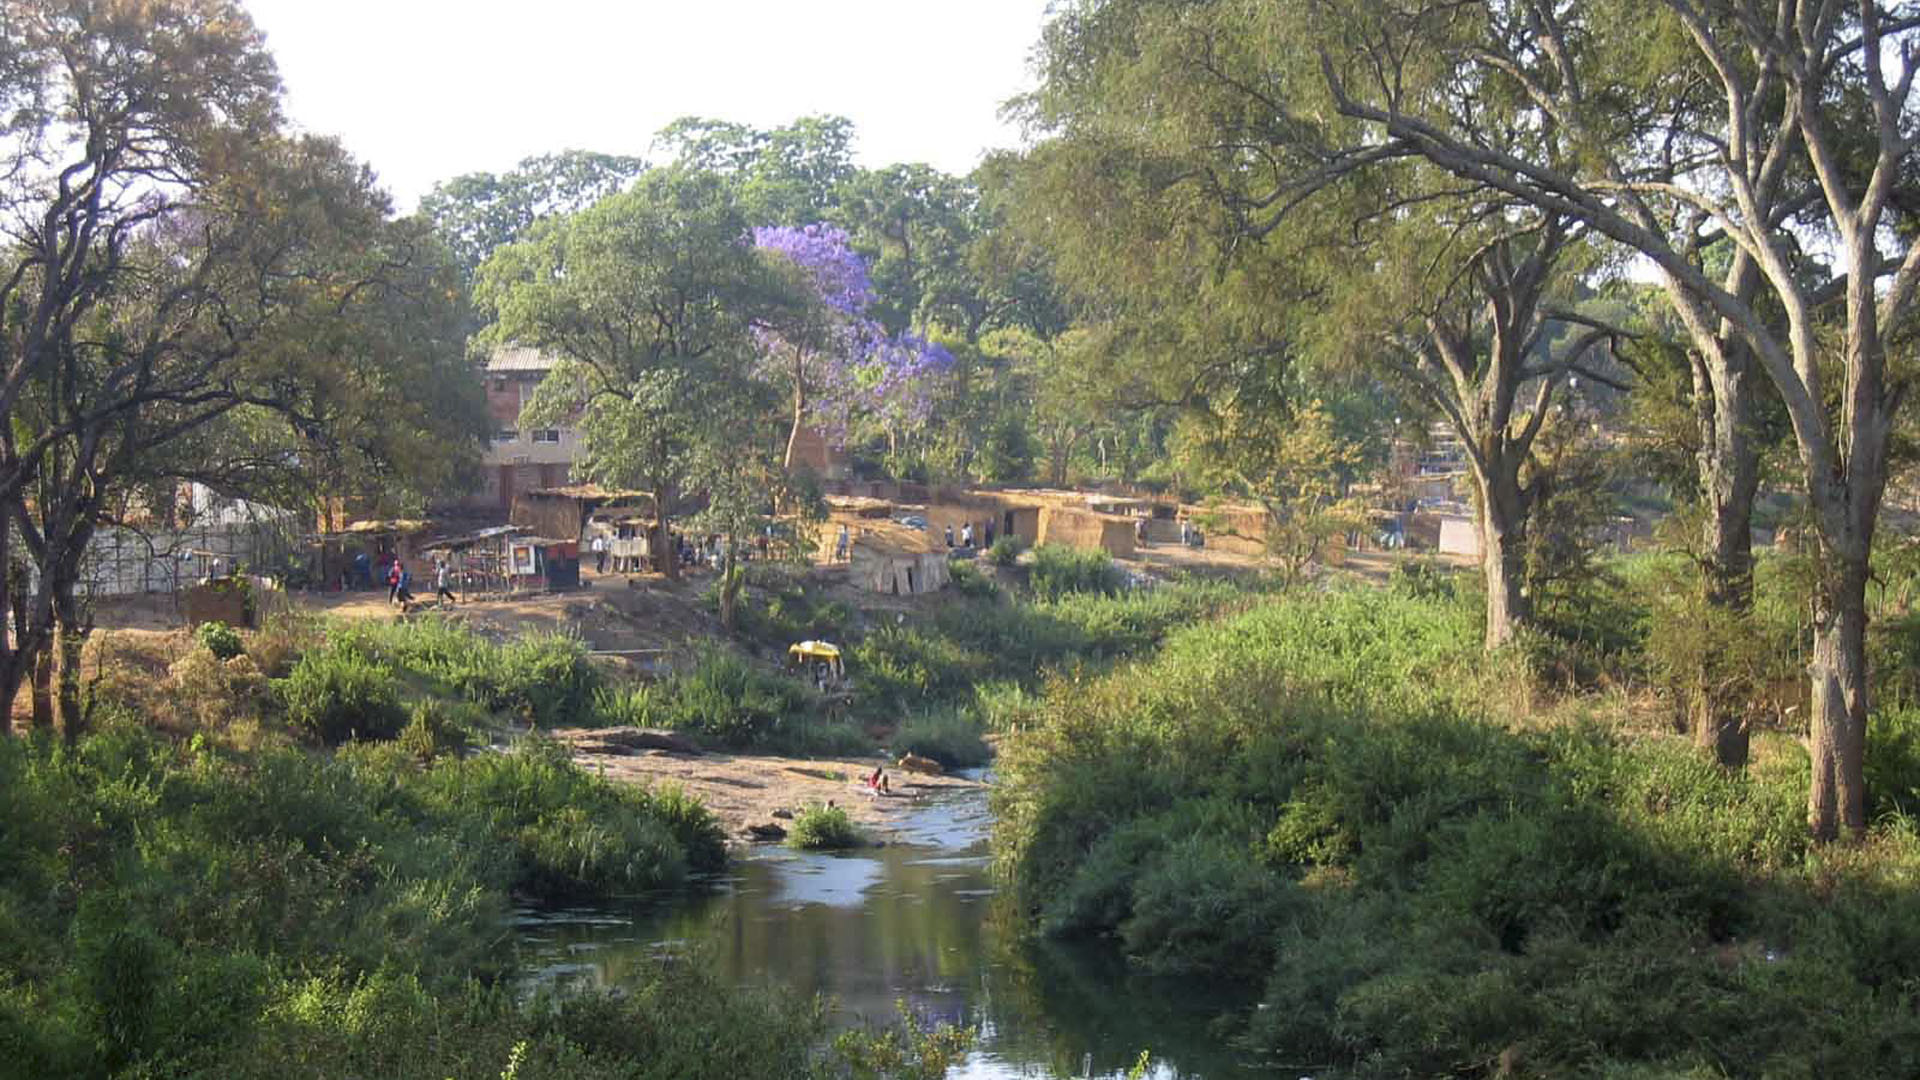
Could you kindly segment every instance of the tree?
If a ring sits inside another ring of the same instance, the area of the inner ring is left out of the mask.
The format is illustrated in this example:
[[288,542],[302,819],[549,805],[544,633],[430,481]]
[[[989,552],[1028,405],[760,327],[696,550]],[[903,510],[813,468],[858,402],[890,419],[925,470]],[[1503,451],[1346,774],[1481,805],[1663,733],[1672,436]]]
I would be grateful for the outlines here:
[[909,332],[891,335],[868,313],[875,297],[864,260],[850,248],[846,232],[822,223],[798,227],[763,227],[752,231],[756,247],[770,256],[770,266],[788,282],[790,302],[759,315],[756,335],[771,364],[785,377],[791,392],[791,424],[785,464],[791,471],[798,440],[809,422],[824,425],[840,439],[861,416],[875,417],[890,434],[925,422],[934,381],[953,365],[946,348]]
[[469,280],[493,250],[522,238],[535,223],[553,216],[575,212],[627,187],[647,166],[641,158],[575,150],[524,158],[511,170],[498,175],[487,172],[467,173],[437,184],[420,202],[420,212],[429,218],[457,258]]
[[1259,502],[1268,514],[1267,550],[1280,564],[1284,582],[1294,586],[1329,545],[1365,526],[1364,508],[1344,492],[1361,455],[1357,445],[1337,435],[1333,418],[1318,400],[1292,405],[1251,394],[1210,411],[1188,413],[1181,428],[1182,455],[1190,459],[1195,476],[1212,479],[1214,488],[1239,491]]
[[[1811,682],[1809,827],[1821,839],[1865,829],[1864,746],[1869,711],[1865,597],[1894,421],[1912,376],[1904,348],[1920,276],[1920,251],[1897,196],[1916,165],[1911,94],[1920,57],[1920,14],[1910,4],[1874,2],[1701,5],[1688,0],[1654,4],[1599,3],[1572,8],[1540,2],[1431,5],[1325,4],[1293,22],[1320,67],[1328,107],[1358,128],[1346,160],[1418,154],[1458,178],[1579,221],[1648,261],[1694,344],[1709,399],[1730,414],[1714,424],[1715,453],[1728,467],[1707,485],[1714,506],[1736,504],[1753,457],[1741,448],[1749,426],[1738,386],[1756,366],[1778,391],[1792,426],[1815,527],[1817,566]],[[1492,125],[1538,133],[1532,144],[1495,152],[1480,136]],[[1703,254],[1724,244],[1738,252],[1724,277],[1711,273]],[[1825,259],[1808,258],[1807,246],[1829,237]]]
[[767,129],[697,117],[685,117],[672,122],[656,136],[655,144],[673,155],[673,160],[683,168],[721,176],[734,186],[744,213],[752,225],[795,226],[830,219],[839,202],[841,188],[857,172],[852,160],[853,123],[845,117],[822,115],[802,117],[787,126]]
[[[0,691],[8,702],[52,646],[61,655],[61,721],[69,738],[83,727],[77,661],[88,625],[77,591],[79,567],[95,530],[133,497],[166,500],[178,479],[207,476],[235,493],[289,473],[291,462],[324,454],[332,427],[303,409],[302,380],[368,341],[346,333],[316,344],[309,331],[334,317],[408,293],[436,312],[459,307],[458,285],[434,277],[436,246],[418,247],[385,220],[387,205],[366,172],[329,141],[280,134],[276,78],[257,34],[241,11],[222,2],[129,5],[50,1],[12,6],[3,28],[7,143],[11,165],[0,185],[9,231],[8,270],[0,284],[0,514],[0,556],[15,635],[0,647]],[[405,357],[446,355],[430,342],[408,342]],[[199,456],[240,451],[224,463]]]
[[[784,286],[745,242],[746,221],[733,188],[713,174],[669,168],[648,172],[630,189],[575,214],[541,223],[528,238],[499,250],[480,268],[475,302],[493,318],[481,344],[522,343],[559,359],[525,408],[530,424],[574,423],[583,446],[577,465],[587,476],[608,486],[643,488],[654,496],[656,538],[667,540],[671,511],[693,482],[703,455],[721,446],[743,406],[737,396],[752,389],[754,346],[750,331],[753,318],[784,296]],[[677,577],[677,562],[668,552],[663,569]]]

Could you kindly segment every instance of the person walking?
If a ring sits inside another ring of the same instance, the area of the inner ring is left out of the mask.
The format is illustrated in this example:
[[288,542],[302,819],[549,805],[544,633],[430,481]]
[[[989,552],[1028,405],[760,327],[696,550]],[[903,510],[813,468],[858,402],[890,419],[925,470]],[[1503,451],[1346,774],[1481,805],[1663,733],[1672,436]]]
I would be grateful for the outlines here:
[[450,574],[448,565],[445,561],[438,563],[436,575],[436,597],[445,601],[450,605],[455,602],[455,597],[450,587]]
[[970,551],[974,545],[974,535],[972,523],[970,521],[963,524],[961,532],[961,547]]
[[591,541],[590,547],[595,559],[595,574],[604,574],[606,567],[607,550],[605,537],[596,534]]
[[842,523],[839,528],[836,540],[834,561],[848,561],[849,555],[850,536],[847,525]]
[[402,576],[402,570],[400,561],[396,556],[387,566],[387,582],[389,586],[389,604],[391,605],[397,602],[401,588]]
[[944,526],[944,536],[945,546],[951,550],[955,545],[953,526],[949,523]]

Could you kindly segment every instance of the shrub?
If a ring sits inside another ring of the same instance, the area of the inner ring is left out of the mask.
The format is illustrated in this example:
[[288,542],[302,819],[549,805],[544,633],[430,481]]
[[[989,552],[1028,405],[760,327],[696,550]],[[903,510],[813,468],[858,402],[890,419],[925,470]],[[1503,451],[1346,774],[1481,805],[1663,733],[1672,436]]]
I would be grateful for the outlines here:
[[994,565],[1004,567],[1015,565],[1023,549],[1017,538],[1012,536],[1001,536],[986,551],[985,558]]
[[972,598],[989,598],[997,596],[998,588],[992,580],[981,572],[974,563],[963,561],[954,561],[949,563],[950,583],[953,589],[962,595]]
[[[1920,841],[1905,818],[1888,819],[1859,851],[1810,848],[1804,829],[1805,753],[1786,739],[1760,738],[1747,771],[1727,773],[1679,739],[1625,736],[1593,723],[1520,731],[1487,721],[1480,688],[1499,673],[1478,657],[1471,607],[1383,592],[1275,600],[1230,620],[1175,632],[1152,662],[1049,683],[1043,706],[999,747],[994,852],[1014,907],[1045,933],[1117,937],[1152,970],[1205,971],[1265,992],[1244,1033],[1250,1051],[1353,1076],[1443,1075],[1468,1062],[1502,1062],[1520,1075],[1911,1075],[1920,1059],[1920,1018],[1884,987],[1920,980],[1920,912],[1903,883],[1920,863]],[[1919,772],[1909,717],[1881,714],[1869,760],[1882,790],[1910,793]]]
[[508,711],[540,727],[576,726],[590,722],[601,678],[591,664],[584,643],[575,637],[555,634],[519,638],[498,649],[482,669],[469,677],[480,699],[492,709]]
[[239,632],[224,622],[215,620],[203,623],[195,629],[194,636],[197,643],[211,653],[218,660],[225,661],[242,654],[245,650],[245,645]]
[[392,672],[354,648],[333,648],[304,655],[287,678],[274,682],[290,725],[331,746],[352,738],[383,739],[396,735],[408,718],[399,701],[399,684]]
[[402,750],[424,763],[445,754],[460,754],[473,743],[480,720],[452,703],[429,698],[414,704],[409,713],[409,722],[399,733],[397,741]]
[[701,653],[692,671],[675,677],[658,688],[647,700],[649,712],[665,721],[671,728],[692,732],[723,745],[737,748],[751,746],[769,736],[784,717],[804,711],[804,691],[794,681],[764,672],[736,654],[717,646]]
[[1103,550],[1084,551],[1060,545],[1048,544],[1035,548],[1030,585],[1035,596],[1042,600],[1056,600],[1073,593],[1111,594],[1118,591],[1120,583],[1109,555]]
[[857,847],[863,842],[843,807],[812,804],[801,810],[795,817],[788,831],[788,843],[793,847],[805,850],[833,850]]
[[894,749],[934,759],[947,768],[969,768],[984,765],[991,759],[991,753],[983,738],[983,726],[976,714],[967,707],[948,707],[910,715],[898,728],[891,741]]

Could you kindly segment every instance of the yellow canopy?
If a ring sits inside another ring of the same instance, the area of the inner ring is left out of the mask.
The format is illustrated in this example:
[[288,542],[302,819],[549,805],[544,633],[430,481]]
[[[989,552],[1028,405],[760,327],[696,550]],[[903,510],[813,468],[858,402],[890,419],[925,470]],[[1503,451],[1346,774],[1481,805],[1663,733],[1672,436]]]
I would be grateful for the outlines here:
[[789,657],[798,660],[816,660],[839,661],[841,654],[840,649],[833,644],[819,641],[804,641],[790,646]]

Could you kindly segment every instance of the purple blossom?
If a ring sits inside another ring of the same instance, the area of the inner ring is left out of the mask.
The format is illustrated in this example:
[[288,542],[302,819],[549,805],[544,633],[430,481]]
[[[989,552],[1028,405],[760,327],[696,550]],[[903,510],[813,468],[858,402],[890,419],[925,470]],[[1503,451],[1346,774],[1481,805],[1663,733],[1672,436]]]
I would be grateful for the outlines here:
[[931,409],[932,387],[953,367],[954,359],[944,347],[908,332],[891,338],[879,323],[865,313],[876,297],[863,259],[851,247],[845,231],[818,222],[809,226],[754,229],[754,246],[790,260],[805,272],[831,317],[825,327],[811,326],[797,335],[777,326],[756,327],[755,336],[771,368],[802,380],[807,420],[840,442],[859,415],[873,415],[894,427],[924,424]]
[[862,314],[875,298],[865,261],[851,248],[849,235],[843,230],[823,222],[797,227],[763,227],[752,230],[756,248],[783,255],[807,273],[823,302],[835,310],[848,315]]

